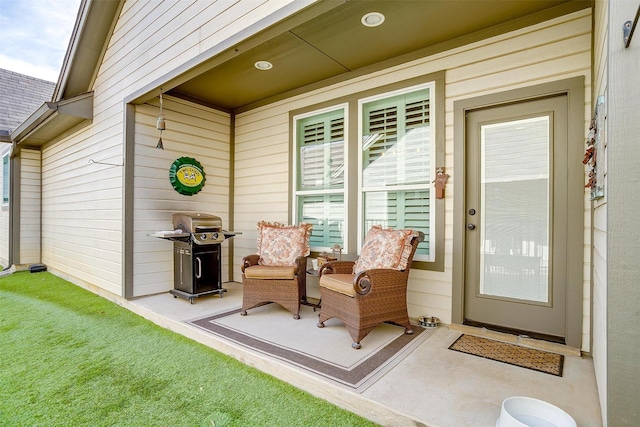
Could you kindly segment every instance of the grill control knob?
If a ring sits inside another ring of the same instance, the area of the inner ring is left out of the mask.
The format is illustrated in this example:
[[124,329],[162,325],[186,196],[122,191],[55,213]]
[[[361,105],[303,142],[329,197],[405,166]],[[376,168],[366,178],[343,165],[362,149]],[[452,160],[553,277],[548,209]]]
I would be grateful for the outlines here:
[[216,232],[214,232],[212,236],[213,239],[217,240],[218,238],[218,233]]
[[201,237],[201,240],[206,240],[207,236],[207,235],[203,233],[200,237]]

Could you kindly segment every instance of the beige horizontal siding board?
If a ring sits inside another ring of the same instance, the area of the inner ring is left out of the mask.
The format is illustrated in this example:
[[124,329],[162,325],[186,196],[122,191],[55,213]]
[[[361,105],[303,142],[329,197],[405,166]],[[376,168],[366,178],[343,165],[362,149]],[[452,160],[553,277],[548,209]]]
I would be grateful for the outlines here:
[[[505,90],[511,88],[523,87],[544,81],[552,81],[575,76],[584,75],[589,70],[588,63],[585,67],[584,61],[590,61],[590,52],[583,52],[564,58],[556,59],[545,63],[541,63],[525,66],[519,69],[515,69],[501,72],[491,75],[476,78],[450,85],[448,95],[454,98],[465,98],[475,95],[481,95],[493,93],[500,90]],[[483,87],[482,92],[478,92],[477,87]],[[512,82],[508,86],[504,82]],[[544,80],[540,79],[543,75]]]
[[[85,157],[77,157],[71,152],[66,159],[51,160],[57,163],[56,167],[45,164],[42,172],[47,175],[43,179],[43,184],[52,185],[59,183],[63,185],[90,180],[97,175],[104,180],[115,180],[121,177],[122,172],[121,169],[122,157],[118,158],[114,155],[105,156],[101,155],[92,156],[89,152]],[[111,182],[100,183],[100,187],[107,188],[115,184]]]
[[85,273],[81,275],[74,273],[74,276],[80,278],[84,275],[91,277],[95,280],[99,277],[101,281],[109,281],[118,277],[120,268],[120,262],[118,255],[115,251],[110,251],[100,250],[100,263],[93,265],[94,261],[94,256],[89,254],[97,249],[87,245],[75,245],[74,243],[65,241],[56,243],[56,250],[52,252],[49,265],[54,268],[63,267],[72,267],[74,271]]
[[283,120],[287,117],[277,113],[281,110],[277,108],[273,109],[258,109],[259,115],[255,116],[251,116],[245,113],[239,114],[236,118],[239,127],[236,135],[239,140],[252,139],[252,132],[269,135],[273,134],[280,135],[288,133],[289,125],[288,120]]
[[204,35],[202,42],[202,49],[205,50],[211,48],[237,33],[239,28],[245,28],[250,26],[255,23],[259,19],[276,11],[291,1],[274,1],[256,0],[251,2],[235,2],[232,7],[226,8],[221,14],[218,9],[214,15],[216,17],[203,25],[202,30]]
[[[90,139],[95,135],[104,136],[99,133],[93,133],[91,127],[55,144],[45,147],[42,162],[42,225],[43,261],[47,266],[81,280],[86,280],[93,284],[110,283],[105,287],[112,291],[120,286],[120,277],[113,284],[114,272],[119,273],[122,223],[121,198],[122,168],[89,163],[88,160],[122,162],[121,151],[111,153],[106,160],[99,150],[107,150],[100,141]],[[65,233],[60,233],[60,229],[66,229]]]
[[107,263],[91,268],[87,268],[87,264],[82,262],[71,262],[64,252],[59,255],[54,254],[47,266],[52,270],[56,272],[64,278],[73,282],[89,283],[114,294],[120,294],[120,285],[118,282],[120,276],[119,272],[109,271],[103,268]]
[[276,161],[280,162],[287,159],[288,153],[288,138],[283,138],[279,135],[272,137],[261,137],[258,135],[255,139],[249,142],[237,141],[240,145],[239,150],[235,151],[236,158],[242,160],[250,160],[263,157],[266,155],[273,157],[272,161]]
[[[149,241],[142,244],[137,244],[135,247],[136,250],[142,252],[144,255],[140,257],[139,261],[135,266],[137,274],[148,274],[156,271],[164,271],[173,272],[173,243],[168,241],[160,244],[156,241],[151,241],[152,238],[148,238]],[[160,259],[164,267],[159,270],[157,264]]]
[[538,46],[528,49],[515,52],[507,57],[503,56],[498,57],[482,62],[467,65],[451,70],[447,71],[447,83],[452,84],[462,80],[466,82],[473,78],[480,78],[485,76],[494,75],[500,72],[506,73],[515,69],[518,70],[524,67],[534,66],[541,63],[546,63],[559,60],[567,62],[573,62],[572,58],[568,55],[568,51],[573,55],[580,53],[585,53],[590,54],[590,38],[589,33],[568,39],[561,40],[553,44]]
[[250,160],[267,156],[272,156],[271,161],[276,161],[280,162],[286,160],[288,155],[288,138],[278,135],[271,137],[256,135],[255,139],[248,142],[236,140],[240,147],[235,153],[236,159],[241,160]]
[[236,177],[235,181],[235,185],[240,187],[251,186],[255,184],[256,176],[259,176],[260,182],[261,184],[270,186],[272,185],[281,184],[283,178],[274,174],[255,175],[253,176],[248,175],[248,170],[247,173],[240,178]]
[[[141,20],[126,20],[128,12],[123,11],[122,18],[114,30],[114,36],[116,40],[116,46],[118,53],[117,62],[105,57],[104,66],[105,78],[109,79],[114,77],[116,73],[120,72],[121,61],[128,63],[143,63],[145,57],[158,56],[163,53],[161,46],[165,46],[167,50],[171,50],[172,44],[190,37],[194,39],[193,45],[197,45],[197,21],[192,25],[187,21],[182,24],[173,26],[170,21],[173,17],[179,22],[182,15],[172,11],[168,11],[160,16],[162,20],[155,20],[155,22],[141,22]],[[144,9],[137,11],[131,11],[136,16],[149,21],[154,18],[152,7],[156,5],[167,6],[170,2],[149,2]],[[175,2],[176,6],[186,5],[186,2]],[[164,28],[167,24],[171,24],[169,28]]]
[[[201,108],[189,108],[189,104],[175,102],[171,102],[171,98],[164,94],[163,99],[163,109],[166,117],[167,123],[173,122],[174,125],[181,126],[180,130],[188,136],[190,127],[194,128],[193,135],[198,135],[197,129],[205,129],[224,134],[229,135],[229,130],[225,123],[228,123],[229,115],[210,114]],[[153,104],[144,104],[136,107],[136,111],[140,119],[140,123],[146,124],[146,120],[153,118],[153,125],[155,129],[156,119],[159,113],[159,99],[154,99]],[[169,110],[172,115],[166,115]],[[202,114],[206,114],[205,118]]]
[[21,213],[19,223],[19,260],[20,264],[32,264],[41,262],[41,241],[40,237],[41,229],[40,218],[41,196],[41,184],[38,178],[41,168],[41,157],[39,151],[27,149],[22,149],[19,158],[20,166],[20,211]]
[[[448,71],[460,67],[489,62],[497,58],[534,50],[539,54],[549,55],[543,52],[548,45],[550,52],[555,51],[554,47],[563,41],[590,34],[590,14],[587,10],[574,13],[569,19],[562,17],[518,30],[514,32],[498,36],[491,40],[478,42],[457,48],[451,51],[435,55],[431,60],[435,62],[434,66],[438,67],[440,61],[449,63]],[[546,47],[540,51],[539,47]]]
[[[123,55],[129,55],[136,49],[141,50],[140,46],[165,46],[168,42],[182,39],[195,32],[200,32],[203,25],[229,6],[228,2],[200,2],[193,2],[135,2],[134,7],[128,10],[123,10],[122,14],[114,33],[116,37],[120,37],[127,42],[118,52]],[[107,67],[115,65],[105,61]]]
[[[76,177],[89,178],[89,180],[97,173],[108,178],[112,177],[121,176],[122,172],[120,167],[102,163],[111,163],[117,165],[122,164],[122,155],[121,150],[116,147],[104,145],[102,141],[96,141],[94,146],[85,141],[78,144],[87,148],[83,154],[81,147],[74,146],[67,151],[64,150],[57,153],[47,151],[47,162],[43,163],[43,173],[48,175],[44,178],[49,182],[64,181],[69,174],[75,174]],[[56,171],[60,173],[50,173]],[[65,174],[64,178],[60,175]]]
[[[253,11],[261,16],[265,16],[275,11],[290,1],[282,2],[263,0],[257,0],[250,2],[241,2],[237,0],[228,2],[219,5],[215,5],[215,10],[210,15],[214,18],[207,21],[202,27],[203,33],[209,35],[213,35],[233,24],[233,26],[237,25],[242,27],[251,25],[256,20],[243,21],[242,17],[248,15]],[[269,4],[277,6],[274,8],[264,8],[263,6]]]
[[[237,159],[236,166],[236,173],[240,172],[244,174],[245,173],[252,175],[256,174],[259,175],[258,171],[266,166],[270,166],[277,170],[282,170],[282,172],[273,172],[275,177],[276,175],[281,174],[286,177],[288,165],[288,161],[285,156],[279,154],[267,155],[260,157],[254,157],[247,159]],[[268,148],[263,149],[268,153]],[[256,183],[254,184],[258,185],[261,183]]]

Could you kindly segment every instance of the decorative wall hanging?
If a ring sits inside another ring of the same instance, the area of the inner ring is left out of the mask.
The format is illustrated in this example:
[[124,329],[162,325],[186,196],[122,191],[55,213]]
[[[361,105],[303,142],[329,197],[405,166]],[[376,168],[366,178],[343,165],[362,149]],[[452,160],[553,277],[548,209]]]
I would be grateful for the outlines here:
[[443,199],[445,196],[445,187],[447,182],[450,175],[446,174],[444,167],[438,167],[436,173],[436,178],[433,182],[436,189],[436,199]]
[[205,173],[203,167],[196,159],[188,157],[181,157],[174,161],[170,168],[169,177],[171,183],[173,187],[178,193],[189,196],[196,194],[204,187],[206,179]]
[[604,132],[606,115],[605,110],[604,96],[599,96],[597,102],[594,116],[591,122],[586,143],[587,147],[585,151],[583,162],[587,168],[586,172],[588,180],[584,188],[590,188],[591,192],[590,200],[596,200],[604,197],[604,159],[601,159],[600,166],[598,166],[598,156],[604,154]]
[[160,110],[156,123],[156,127],[160,132],[160,137],[158,142],[156,146],[157,149],[159,149],[163,150],[162,131],[166,129],[165,116],[163,112],[163,106],[162,89],[160,89],[159,102],[160,100]]

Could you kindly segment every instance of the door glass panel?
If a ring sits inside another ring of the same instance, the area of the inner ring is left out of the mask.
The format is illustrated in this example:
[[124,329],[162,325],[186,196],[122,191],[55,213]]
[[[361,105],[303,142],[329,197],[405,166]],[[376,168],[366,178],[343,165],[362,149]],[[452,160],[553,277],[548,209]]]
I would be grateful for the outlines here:
[[528,119],[504,122],[481,126],[481,163],[480,291],[481,295],[511,298],[548,303],[549,299],[549,231],[550,227],[549,186],[550,120],[547,115]]

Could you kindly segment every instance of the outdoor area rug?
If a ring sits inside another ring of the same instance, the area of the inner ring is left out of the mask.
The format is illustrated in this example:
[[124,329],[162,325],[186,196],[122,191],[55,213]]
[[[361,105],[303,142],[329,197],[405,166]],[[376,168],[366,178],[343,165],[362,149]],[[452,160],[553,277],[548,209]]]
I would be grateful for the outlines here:
[[241,316],[239,308],[234,310],[193,320],[186,322],[203,330],[251,349],[281,360],[344,385],[359,392],[363,391],[404,358],[414,349],[432,335],[436,328],[423,328],[419,326],[413,326],[414,334],[406,335],[403,327],[390,324],[382,324],[378,326],[361,341],[362,349],[356,350],[351,347],[352,341],[342,322],[336,319],[326,320],[324,328],[317,328],[318,313],[313,311],[312,307],[301,306],[300,319],[295,321],[292,314],[276,304],[270,304],[249,310],[247,316]]
[[498,341],[470,335],[462,334],[449,348],[449,349],[490,359],[558,376],[562,376],[564,356],[557,354]]

